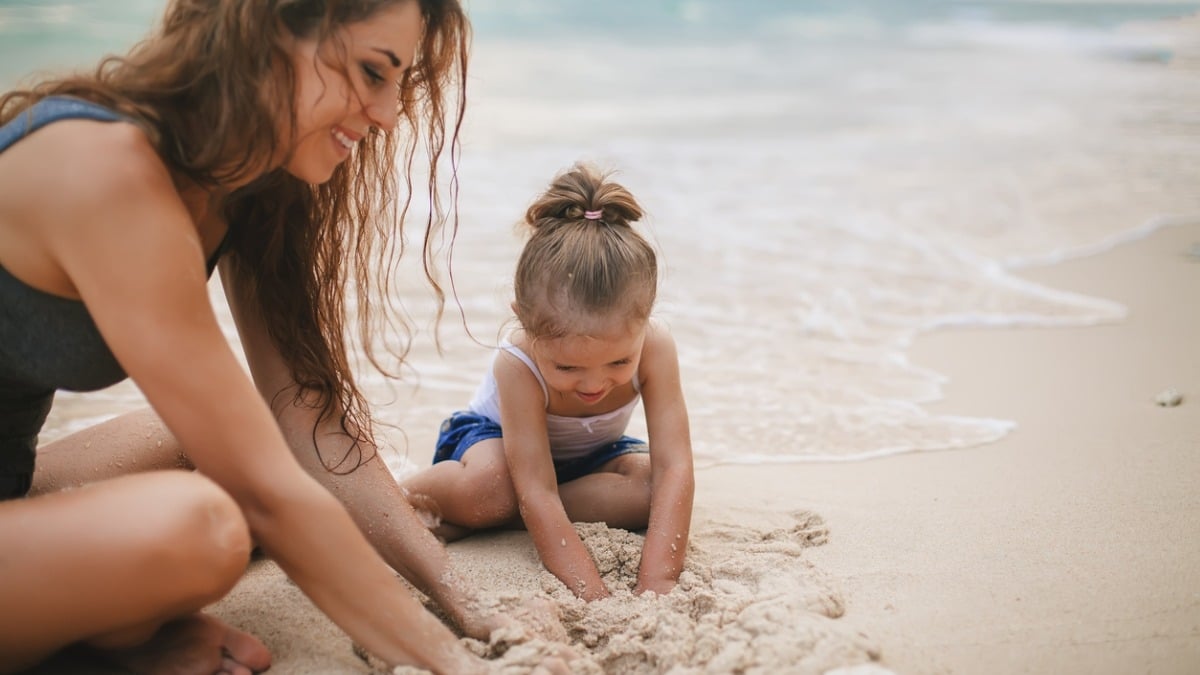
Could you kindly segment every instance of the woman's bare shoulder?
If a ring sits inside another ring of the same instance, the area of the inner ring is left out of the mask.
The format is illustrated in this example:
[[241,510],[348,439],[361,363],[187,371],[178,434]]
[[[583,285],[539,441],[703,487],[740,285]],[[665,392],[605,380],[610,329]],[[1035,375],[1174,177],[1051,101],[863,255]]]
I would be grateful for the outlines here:
[[87,199],[102,195],[118,196],[129,191],[137,192],[162,185],[161,180],[169,178],[169,171],[144,131],[133,123],[74,119],[59,121],[42,128],[15,144],[0,156],[5,175],[21,174],[29,181],[51,182],[62,191],[65,198]]
[[170,172],[143,130],[132,123],[72,119],[59,121],[41,128],[15,143],[0,155],[0,206],[9,216],[29,222],[45,216],[55,219],[72,215],[93,215],[99,206],[128,204],[133,200],[163,192],[176,193]]
[[[17,277],[43,290],[77,298],[69,260],[98,260],[112,253],[106,248],[112,240],[137,240],[141,234],[168,236],[191,227],[173,179],[144,132],[132,123],[85,120],[62,120],[37,130],[0,153],[0,261]],[[168,263],[177,259],[167,256]]]

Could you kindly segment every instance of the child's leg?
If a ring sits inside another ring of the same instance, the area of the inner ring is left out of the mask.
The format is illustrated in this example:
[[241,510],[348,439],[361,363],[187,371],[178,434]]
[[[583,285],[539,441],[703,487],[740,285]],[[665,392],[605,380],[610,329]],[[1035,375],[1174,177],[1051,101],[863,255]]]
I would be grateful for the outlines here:
[[402,484],[415,508],[427,508],[427,500],[432,500],[438,509],[443,524],[434,529],[435,533],[449,540],[464,536],[470,530],[506,525],[515,519],[519,519],[515,494],[505,458],[502,438],[493,438],[476,443],[464,453],[460,461],[448,460],[439,462],[407,479]]
[[569,519],[573,522],[603,522],[612,527],[633,530],[643,529],[647,526],[650,508],[651,486],[650,456],[645,451],[621,455],[604,464],[596,471],[559,486],[559,494]]

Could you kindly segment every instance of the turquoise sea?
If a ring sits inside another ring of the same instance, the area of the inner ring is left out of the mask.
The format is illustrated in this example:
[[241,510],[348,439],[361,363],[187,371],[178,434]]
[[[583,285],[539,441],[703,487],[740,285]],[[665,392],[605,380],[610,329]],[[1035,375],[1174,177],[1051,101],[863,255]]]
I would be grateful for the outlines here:
[[[506,315],[508,280],[520,243],[511,226],[552,173],[582,158],[613,168],[648,208],[647,231],[662,250],[665,269],[659,312],[678,336],[697,452],[702,462],[778,462],[863,459],[898,452],[977,447],[1003,436],[1020,421],[930,415],[922,405],[940,397],[944,376],[908,362],[907,347],[921,332],[943,327],[1086,325],[1123,320],[1126,307],[1022,281],[1021,268],[1093,254],[1200,213],[1200,2],[868,0],[473,0],[467,4],[476,29],[461,168],[461,227],[454,262],[456,289],[472,333],[488,342]],[[9,86],[34,70],[82,66],[140,39],[164,4],[157,0],[43,2],[0,0],[0,83]],[[416,387],[394,389],[363,375],[382,401],[379,417],[397,426],[396,446],[417,461],[429,457],[438,419],[467,401],[489,356],[450,317],[442,326],[445,354],[439,357],[426,333],[419,334],[410,362]],[[136,389],[125,385],[86,401],[65,395],[47,434],[62,433],[139,404]],[[427,295],[414,285],[407,303],[421,319]]]

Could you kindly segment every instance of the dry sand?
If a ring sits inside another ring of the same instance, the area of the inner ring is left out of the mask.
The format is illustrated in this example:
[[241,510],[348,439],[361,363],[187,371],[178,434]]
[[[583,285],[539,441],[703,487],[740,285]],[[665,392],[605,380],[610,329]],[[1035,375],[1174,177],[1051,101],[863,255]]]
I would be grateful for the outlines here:
[[[947,331],[924,336],[909,355],[913,361],[951,375],[945,399],[934,412],[993,415],[1018,421],[1017,431],[998,443],[966,451],[904,456],[854,465],[797,467],[793,473],[733,469],[700,477],[713,503],[732,502],[736,495],[717,485],[753,484],[764,499],[741,503],[770,509],[782,503],[819,511],[831,526],[831,545],[813,550],[808,559],[837,578],[847,602],[846,622],[870,634],[883,647],[884,663],[899,673],[1200,673],[1200,303],[1200,260],[1187,254],[1200,240],[1200,225],[1168,229],[1100,256],[1027,272],[1022,276],[1051,286],[1115,300],[1128,306],[1131,315],[1121,324],[1073,329]],[[1169,386],[1185,395],[1179,408],[1159,408],[1152,399]]]
[[[632,598],[625,589],[633,582],[639,537],[591,524],[580,527],[616,597],[584,606],[543,571],[524,532],[478,535],[450,546],[453,558],[498,604],[536,595],[559,602],[571,640],[589,655],[577,672],[686,673],[967,673],[1200,673],[1200,283],[1200,260],[1188,253],[1200,239],[1200,225],[1171,228],[1099,256],[1025,272],[1034,281],[1125,303],[1131,316],[1121,324],[1075,329],[953,330],[923,336],[910,354],[912,361],[950,375],[946,400],[932,406],[936,412],[1002,417],[1018,421],[1018,431],[990,446],[848,463],[716,467],[699,471],[695,527],[690,560],[678,590],[661,598]],[[261,636],[275,653],[274,673],[371,673],[347,639],[268,561],[258,561],[231,595],[213,608],[214,613]],[[474,650],[492,655],[505,673],[528,672],[528,656],[545,646],[469,643]],[[36,673],[102,673],[59,659]],[[1159,407],[1153,398],[1170,386],[1184,395],[1179,407]]]

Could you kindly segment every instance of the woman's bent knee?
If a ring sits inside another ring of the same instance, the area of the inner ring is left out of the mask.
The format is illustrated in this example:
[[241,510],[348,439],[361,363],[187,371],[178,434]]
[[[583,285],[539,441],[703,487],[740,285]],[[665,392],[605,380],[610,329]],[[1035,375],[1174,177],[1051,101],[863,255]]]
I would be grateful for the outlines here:
[[252,542],[248,526],[240,508],[230,495],[208,478],[193,472],[168,472],[164,487],[171,490],[170,508],[163,508],[164,517],[157,519],[154,536],[163,545],[156,547],[155,555],[163,558],[157,563],[166,565],[177,573],[184,587],[202,604],[218,599],[228,592],[240,578],[249,560]]
[[5,574],[0,576],[0,664],[40,658],[68,644],[193,613],[227,593],[240,578],[250,557],[250,534],[235,500],[210,480],[192,472],[174,471],[136,474],[16,502],[0,504],[0,540],[19,541],[26,544],[5,550]]

